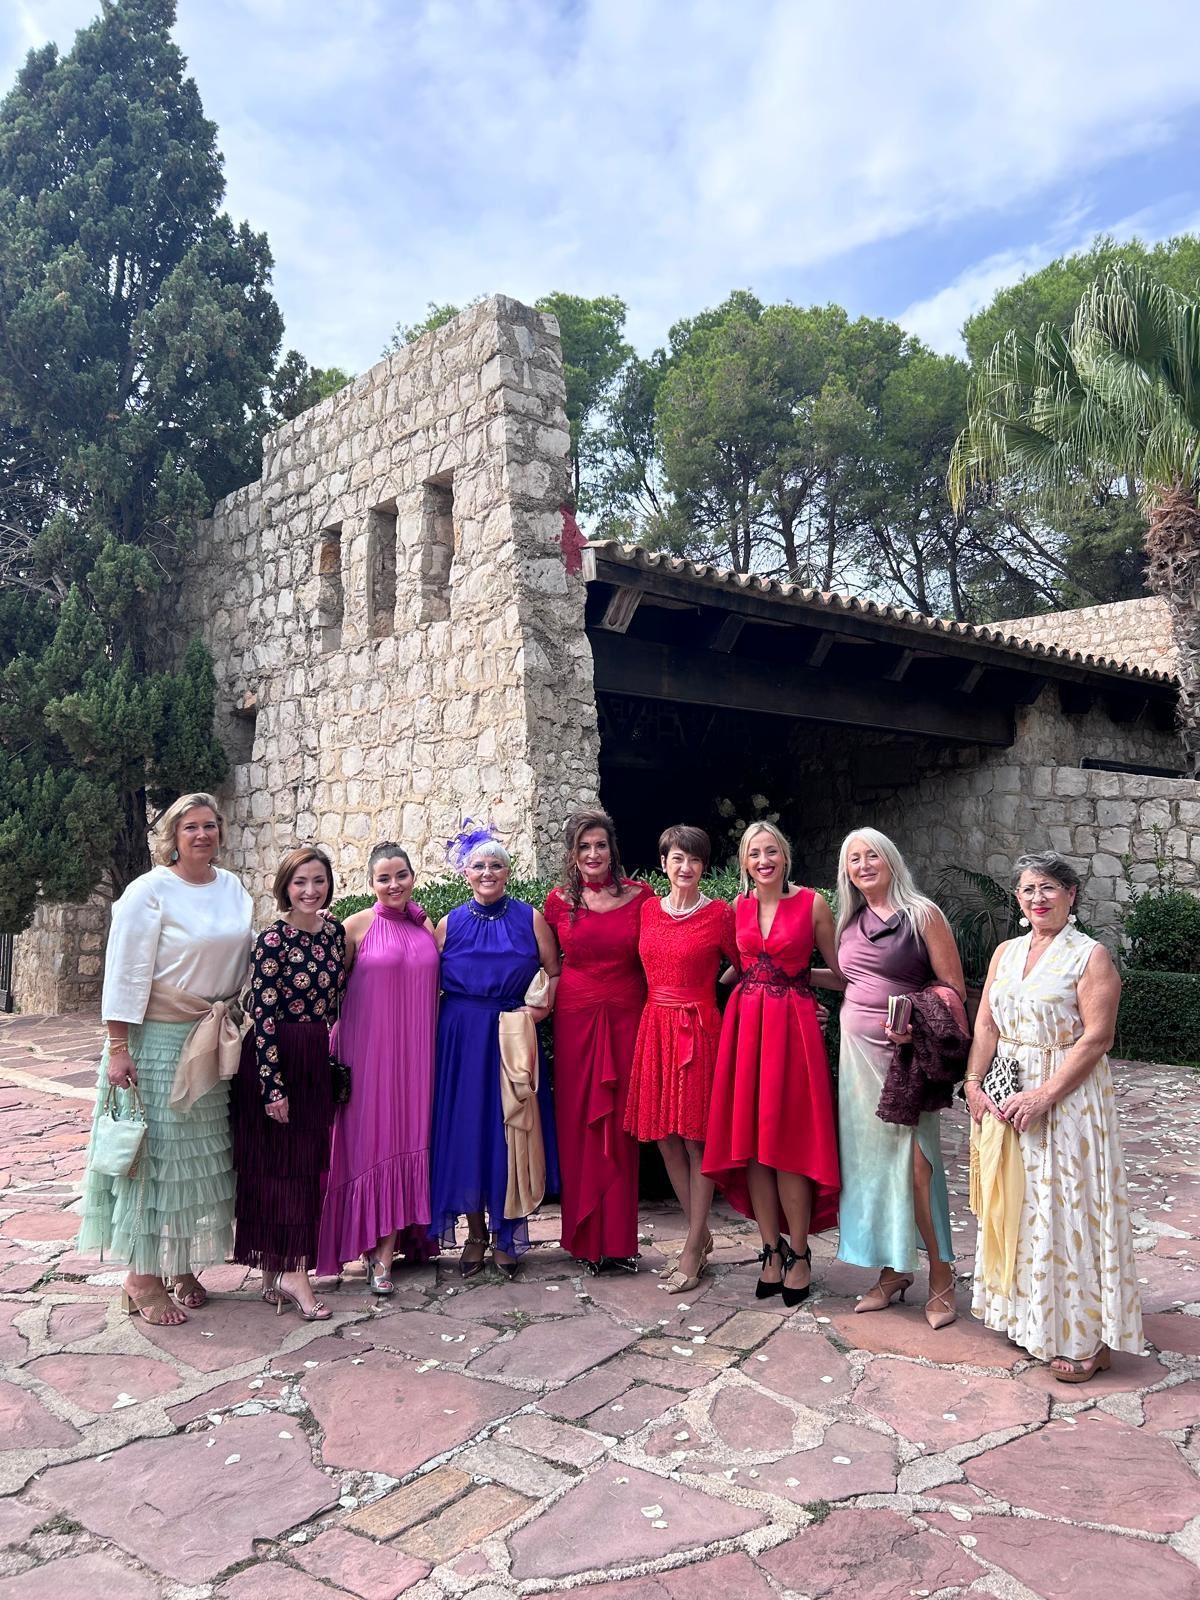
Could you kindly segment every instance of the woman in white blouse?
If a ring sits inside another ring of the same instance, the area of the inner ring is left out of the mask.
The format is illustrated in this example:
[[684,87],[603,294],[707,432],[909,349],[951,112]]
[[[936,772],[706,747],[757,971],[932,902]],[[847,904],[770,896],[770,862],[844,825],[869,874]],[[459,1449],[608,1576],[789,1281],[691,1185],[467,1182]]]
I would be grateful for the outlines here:
[[121,1090],[136,1085],[145,1109],[147,1132],[131,1176],[110,1178],[86,1168],[79,1250],[106,1253],[131,1265],[124,1287],[125,1308],[157,1326],[187,1321],[182,1307],[197,1310],[207,1299],[192,1266],[224,1259],[231,1244],[234,1186],[228,1112],[229,1080],[237,1070],[241,1033],[226,1009],[246,981],[252,938],[252,900],[234,875],[212,864],[223,838],[223,820],[211,795],[192,792],[166,810],[157,828],[156,866],[133,882],[114,904],[102,998],[105,1038],[96,1115],[101,1113],[109,1084]]

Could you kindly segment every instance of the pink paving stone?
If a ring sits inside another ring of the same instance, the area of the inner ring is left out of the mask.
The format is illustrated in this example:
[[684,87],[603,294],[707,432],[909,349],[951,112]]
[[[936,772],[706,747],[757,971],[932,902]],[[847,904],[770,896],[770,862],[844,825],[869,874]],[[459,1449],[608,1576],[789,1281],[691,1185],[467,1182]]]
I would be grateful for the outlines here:
[[513,1417],[506,1437],[509,1442],[556,1463],[581,1467],[587,1466],[607,1452],[605,1442],[592,1433],[551,1420],[535,1412]]
[[217,1593],[221,1600],[346,1600],[347,1590],[330,1587],[279,1561],[265,1561],[246,1568],[220,1586]]
[[255,1401],[263,1403],[278,1399],[282,1394],[284,1386],[282,1381],[263,1378],[259,1375],[262,1386],[256,1390],[250,1387],[251,1379],[238,1379],[220,1385],[168,1410],[167,1416],[176,1428],[183,1428],[188,1422],[212,1412],[218,1412],[248,1402]]
[[180,1386],[181,1380],[165,1363],[142,1357],[95,1354],[62,1354],[41,1357],[29,1363],[25,1370],[83,1409],[98,1415],[109,1413],[118,1397],[124,1393],[142,1401],[168,1394]]
[[74,1427],[53,1415],[35,1394],[7,1381],[0,1380],[0,1450],[22,1450],[62,1447],[76,1443],[80,1436]]
[[322,1453],[325,1464],[384,1472],[400,1478],[430,1459],[466,1441],[487,1424],[518,1410],[525,1397],[509,1389],[436,1367],[419,1374],[416,1363],[371,1352],[358,1367],[343,1361],[314,1371],[303,1380],[302,1390],[326,1433]]
[[632,1375],[622,1370],[623,1362],[617,1361],[598,1368],[543,1396],[538,1402],[539,1409],[551,1416],[576,1421],[627,1391],[634,1381]]
[[855,1394],[855,1408],[875,1415],[906,1438],[939,1451],[999,1431],[1043,1421],[1048,1413],[1048,1398],[1006,1378],[990,1378],[922,1366],[910,1361],[878,1358],[871,1362]]
[[233,1263],[224,1263],[206,1266],[201,1269],[198,1276],[202,1285],[209,1293],[218,1295],[233,1294],[242,1289],[248,1276],[249,1269],[242,1265]]
[[1052,1422],[1039,1431],[993,1449],[964,1464],[968,1478],[999,1499],[1058,1517],[1068,1508],[1076,1520],[1159,1533],[1176,1531],[1200,1512],[1200,1484],[1169,1440],[1131,1427],[1101,1412],[1088,1412],[1074,1423]]
[[[516,1579],[558,1577],[612,1566],[615,1551],[622,1562],[636,1563],[699,1547],[717,1540],[735,1537],[767,1522],[767,1514],[720,1500],[671,1480],[613,1462],[602,1463],[540,1517],[507,1540]],[[660,1505],[662,1517],[650,1518],[642,1509]],[[654,1520],[666,1522],[666,1528],[654,1528]]]
[[697,1289],[683,1296],[672,1296],[666,1291],[667,1272],[659,1276],[643,1271],[634,1276],[606,1276],[583,1279],[583,1286],[594,1304],[624,1326],[632,1328],[647,1328],[655,1326],[660,1318],[675,1316],[679,1309],[679,1300],[686,1301],[690,1307],[703,1305],[711,1288],[710,1280],[702,1280]]
[[48,1329],[51,1338],[62,1345],[90,1339],[103,1330],[107,1323],[108,1301],[82,1301],[76,1304],[55,1306],[50,1313]]
[[172,1327],[158,1327],[145,1323],[140,1317],[131,1319],[133,1327],[150,1343],[200,1372],[216,1372],[255,1358],[273,1355],[288,1336],[300,1325],[294,1315],[276,1316],[274,1307],[258,1299],[249,1301],[214,1298],[198,1311],[189,1313],[186,1324]]
[[736,1553],[690,1564],[666,1572],[591,1586],[577,1592],[591,1600],[713,1600],[714,1596],[732,1600],[770,1600],[773,1594],[762,1574],[746,1556]]
[[[1094,1600],[1188,1600],[1200,1594],[1200,1576],[1189,1561],[1165,1545],[1072,1526],[1061,1522],[978,1515],[968,1526],[976,1541],[976,1554],[1006,1571],[1043,1600],[1075,1600],[1082,1595]],[[931,1514],[922,1519],[957,1538],[967,1527],[946,1515]]]
[[[48,1470],[38,1482],[38,1495],[164,1575],[191,1584],[206,1582],[229,1565],[253,1555],[253,1540],[274,1538],[338,1502],[337,1483],[313,1466],[307,1439],[295,1424],[286,1429],[277,1413],[227,1419],[219,1429],[135,1443],[120,1451],[118,1464],[87,1460]],[[280,1431],[292,1432],[292,1439],[280,1439]]]
[[764,1452],[781,1450],[793,1444],[795,1415],[780,1402],[744,1384],[720,1389],[712,1405],[709,1419],[720,1441],[729,1449],[736,1452]]
[[784,1327],[741,1364],[740,1370],[758,1383],[801,1403],[812,1406],[820,1406],[849,1393],[853,1382],[851,1370],[845,1358],[821,1334]]
[[[1181,1312],[1162,1315],[1149,1315],[1144,1318],[1144,1331],[1149,1342],[1157,1349],[1192,1356],[1200,1356],[1200,1317],[1186,1315]],[[1196,1296],[1200,1299],[1200,1288]]]
[[1152,1253],[1139,1253],[1135,1259],[1136,1271],[1143,1313],[1169,1313],[1175,1310],[1177,1302],[1200,1299],[1200,1285],[1191,1274],[1191,1281],[1181,1273],[1179,1260],[1165,1259]]
[[21,1544],[34,1529],[48,1519],[45,1508],[21,1502],[14,1498],[0,1499],[0,1546]]
[[482,1284],[476,1288],[464,1288],[450,1298],[441,1297],[436,1303],[440,1311],[475,1321],[491,1322],[503,1327],[509,1326],[515,1318],[566,1317],[582,1315],[585,1303],[577,1299],[573,1286],[566,1284],[551,1287],[544,1283],[517,1283],[509,1285]]
[[1143,1398],[1143,1412],[1146,1426],[1157,1432],[1162,1432],[1186,1429],[1200,1424],[1200,1380],[1194,1379]]
[[27,1311],[30,1307],[23,1303],[0,1304],[0,1361],[17,1365],[24,1357],[27,1347],[27,1338],[13,1326],[15,1318]]
[[18,1294],[26,1293],[38,1285],[49,1268],[48,1263],[32,1262],[11,1265],[0,1270],[0,1292]]
[[545,1384],[572,1379],[628,1347],[637,1336],[631,1331],[619,1327],[595,1313],[573,1322],[568,1333],[553,1324],[535,1324],[519,1331],[512,1340],[494,1345],[472,1361],[470,1369],[473,1373],[535,1381]]
[[639,1385],[623,1393],[619,1399],[601,1407],[587,1418],[587,1426],[598,1432],[619,1437],[624,1437],[639,1430],[649,1422],[654,1420],[680,1401],[680,1394],[674,1390],[647,1385]]
[[13,1239],[35,1241],[69,1241],[75,1237],[79,1228],[79,1218],[73,1214],[57,1210],[38,1210],[29,1211],[7,1218],[0,1226],[0,1235]]
[[159,1600],[162,1588],[154,1578],[122,1564],[111,1556],[99,1554],[86,1554],[58,1559],[33,1568],[15,1577],[0,1580],[0,1600],[97,1600],[97,1596],[118,1597],[122,1600]]
[[399,1555],[393,1548],[380,1545],[339,1528],[332,1528],[321,1534],[313,1541],[295,1548],[294,1559],[306,1572],[364,1600],[393,1600],[426,1576],[431,1569],[427,1562]]
[[654,1347],[665,1352],[662,1356],[643,1353],[647,1340],[636,1350],[627,1352],[603,1370],[625,1375],[628,1379],[663,1385],[687,1392],[705,1386],[716,1376],[716,1369],[697,1361],[666,1354],[677,1340],[653,1340]]
[[477,1322],[467,1322],[421,1310],[408,1310],[372,1320],[369,1337],[377,1347],[413,1356],[421,1360],[432,1359],[463,1365],[472,1359],[471,1352],[483,1349],[497,1338],[496,1330]]
[[1001,1334],[986,1328],[967,1314],[963,1305],[965,1290],[959,1289],[959,1317],[956,1323],[935,1332],[925,1321],[923,1308],[894,1306],[883,1313],[832,1313],[832,1327],[847,1343],[874,1353],[921,1358],[942,1364],[963,1363],[977,1366],[1009,1369],[1027,1357]]
[[[1106,1394],[1135,1391],[1159,1383],[1167,1371],[1157,1357],[1135,1355],[1123,1352],[1112,1352],[1110,1370],[1099,1372],[1082,1387],[1088,1399]],[[1018,1382],[1031,1389],[1048,1395],[1059,1401],[1072,1398],[1071,1388],[1057,1379],[1047,1363],[1039,1363],[1018,1374]]]
[[[845,1422],[832,1425],[819,1446],[772,1461],[741,1467],[734,1481],[741,1487],[774,1494],[803,1506],[821,1500],[833,1502],[862,1494],[894,1493],[896,1484],[896,1459],[894,1441],[883,1435]],[[714,1474],[728,1471],[727,1461],[709,1463],[705,1469]],[[751,1469],[759,1475],[751,1479]]]
[[759,1565],[786,1586],[818,1600],[909,1600],[910,1596],[970,1583],[983,1572],[957,1543],[923,1530],[892,1511],[848,1509],[834,1512],[820,1524],[807,1527],[791,1539],[758,1558]]
[[271,1370],[277,1373],[302,1374],[308,1369],[305,1364],[313,1360],[319,1364],[364,1355],[375,1347],[360,1329],[347,1330],[346,1335],[332,1334],[316,1338],[290,1352],[276,1354],[271,1360]]

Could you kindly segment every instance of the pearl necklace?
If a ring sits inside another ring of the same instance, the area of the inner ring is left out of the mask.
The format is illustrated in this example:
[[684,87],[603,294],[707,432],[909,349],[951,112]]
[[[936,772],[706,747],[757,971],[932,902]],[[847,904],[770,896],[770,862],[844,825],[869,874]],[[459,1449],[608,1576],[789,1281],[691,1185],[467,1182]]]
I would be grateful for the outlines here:
[[671,895],[661,898],[660,903],[665,913],[675,921],[682,921],[689,918],[709,903],[711,898],[702,892],[694,904],[682,910],[675,908],[671,903]]

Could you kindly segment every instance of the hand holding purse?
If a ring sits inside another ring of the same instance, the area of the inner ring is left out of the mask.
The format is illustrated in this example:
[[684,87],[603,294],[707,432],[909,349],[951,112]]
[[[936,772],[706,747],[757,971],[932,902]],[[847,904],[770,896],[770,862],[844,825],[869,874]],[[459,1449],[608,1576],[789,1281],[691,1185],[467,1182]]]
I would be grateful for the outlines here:
[[994,1058],[983,1078],[981,1086],[984,1092],[996,1107],[1002,1107],[1005,1101],[1020,1092],[1022,1086],[1019,1064],[1015,1058],[998,1054]]
[[[132,1175],[140,1156],[146,1131],[145,1109],[136,1085],[120,1091],[115,1086],[109,1085],[103,1108],[94,1125],[90,1158],[90,1166],[93,1171],[110,1177],[124,1177]],[[129,1097],[123,1116],[120,1098],[122,1092]]]

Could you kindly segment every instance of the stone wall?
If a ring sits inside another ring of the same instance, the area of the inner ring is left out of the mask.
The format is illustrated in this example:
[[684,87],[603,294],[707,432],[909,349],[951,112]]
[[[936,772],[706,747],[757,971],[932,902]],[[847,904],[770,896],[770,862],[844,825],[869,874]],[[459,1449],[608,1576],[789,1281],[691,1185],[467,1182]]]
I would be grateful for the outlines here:
[[1170,674],[1177,671],[1177,656],[1169,609],[1160,597],[1145,598],[998,622],[988,625],[1018,638],[1102,657]]
[[85,905],[39,903],[31,927],[15,941],[12,986],[18,1008],[23,1012],[51,1014],[76,1011],[98,1005],[111,902],[109,894],[97,892]]
[[[1161,851],[1181,886],[1200,886],[1200,799],[1195,782],[1083,769],[1083,758],[1166,766],[1178,763],[1179,743],[1174,732],[1114,723],[1100,706],[1080,715],[1062,712],[1055,687],[1049,686],[1034,705],[1018,711],[1015,742],[1006,749],[940,746],[921,741],[842,739],[843,752],[824,751],[814,756],[821,775],[813,790],[813,826],[805,835],[802,863],[812,882],[833,884],[840,837],[854,825],[876,825],[896,840],[923,888],[932,888],[945,866],[963,866],[1007,881],[1013,859],[1024,851],[1053,848],[1068,856],[1083,880],[1082,903],[1087,921],[1110,943],[1116,944],[1121,907],[1130,894],[1123,858],[1130,857],[1132,883],[1145,884],[1156,877],[1155,858]],[[893,782],[871,774],[901,773]]]
[[221,698],[218,732],[237,758],[228,794],[230,829],[224,859],[255,894],[262,916],[271,910],[266,887],[281,854],[298,841],[319,841],[331,850],[342,889],[363,890],[366,853],[382,837],[401,841],[427,873],[444,868],[446,842],[467,816],[491,818],[525,870],[548,870],[558,861],[560,820],[571,808],[597,799],[599,749],[590,650],[583,624],[585,584],[563,564],[561,505],[567,494],[569,441],[557,323],[511,300],[494,297],[393,355],[265,440],[263,478],[220,503],[202,529],[182,585],[180,642],[200,631],[213,654]]

